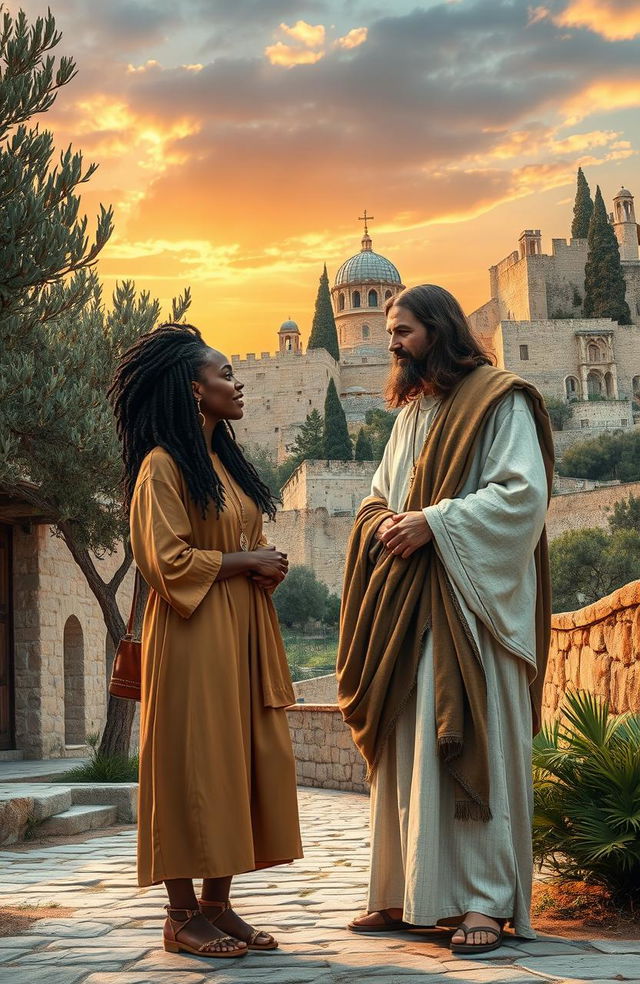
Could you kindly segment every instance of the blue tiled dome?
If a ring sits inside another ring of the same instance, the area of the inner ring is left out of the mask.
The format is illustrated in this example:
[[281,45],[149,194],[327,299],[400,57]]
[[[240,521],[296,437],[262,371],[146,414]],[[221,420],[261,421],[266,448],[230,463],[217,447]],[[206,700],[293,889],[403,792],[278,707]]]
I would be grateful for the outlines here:
[[279,332],[283,333],[292,332],[299,332],[299,328],[296,322],[292,320],[286,320],[280,327]]
[[335,282],[335,287],[367,282],[388,283],[396,285],[401,285],[401,277],[396,267],[386,258],[370,249],[365,248],[342,264],[336,275]]

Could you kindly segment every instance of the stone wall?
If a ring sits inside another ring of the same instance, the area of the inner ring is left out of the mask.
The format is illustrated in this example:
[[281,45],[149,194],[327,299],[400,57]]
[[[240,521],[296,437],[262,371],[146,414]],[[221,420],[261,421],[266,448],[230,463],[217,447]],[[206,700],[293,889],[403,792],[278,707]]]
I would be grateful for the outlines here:
[[640,581],[634,581],[595,603],[576,612],[557,614],[552,617],[552,636],[543,697],[543,719],[548,720],[557,716],[562,705],[563,695],[569,690],[584,690],[609,700],[612,712],[619,713],[629,711],[640,712]]
[[328,383],[332,378],[339,392],[341,388],[339,366],[325,349],[313,349],[305,353],[283,352],[273,356],[265,352],[258,358],[251,352],[244,359],[237,355],[232,356],[234,371],[245,386],[245,402],[244,417],[233,425],[240,444],[265,446],[279,462],[285,458],[294,442],[299,429],[310,412],[315,409],[323,416]]
[[331,515],[347,512],[354,515],[363,499],[370,494],[372,477],[379,464],[373,461],[340,461],[306,460],[298,467],[282,490],[283,510],[309,510],[324,508]]
[[364,778],[365,772],[364,763],[353,743],[350,730],[344,723],[336,706],[304,704],[289,708],[287,712],[297,768],[297,780],[299,785],[364,792],[369,790]]
[[[107,635],[102,612],[85,579],[63,541],[52,535],[50,526],[38,525],[27,531],[14,526],[14,639],[16,706],[16,745],[29,758],[48,758],[78,753],[72,746],[83,745],[87,734],[101,732],[105,723],[107,695]],[[121,587],[118,598],[121,611],[128,612],[134,575],[130,572]],[[107,580],[121,561],[117,554],[95,562],[100,573]]]
[[325,508],[313,510],[292,510],[278,512],[275,523],[265,523],[265,531],[269,541],[288,554],[290,565],[302,565],[312,567],[317,577],[327,585],[332,592],[341,594],[344,565],[345,550],[353,524],[353,515],[330,516]]
[[293,687],[296,698],[305,704],[311,704],[334,705],[337,703],[337,681],[335,673],[328,674],[294,682]]
[[607,528],[609,514],[616,502],[627,499],[630,495],[640,496],[640,483],[626,483],[601,487],[593,490],[563,494],[552,497],[547,519],[547,531],[550,541],[567,531],[592,527]]

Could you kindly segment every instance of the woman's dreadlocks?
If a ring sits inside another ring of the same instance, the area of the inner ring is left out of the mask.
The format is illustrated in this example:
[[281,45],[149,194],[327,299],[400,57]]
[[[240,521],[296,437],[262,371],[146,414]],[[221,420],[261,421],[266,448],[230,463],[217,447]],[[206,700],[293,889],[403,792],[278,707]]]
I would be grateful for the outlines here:
[[[118,435],[121,441],[124,466],[122,482],[125,508],[129,509],[138,472],[144,458],[156,445],[164,448],[178,465],[183,473],[192,498],[205,515],[210,501],[214,502],[218,515],[225,505],[224,488],[213,466],[200,423],[191,383],[197,380],[206,361],[208,348],[198,329],[190,325],[168,323],[140,338],[121,358],[108,393],[115,415]],[[276,510],[276,503],[269,489],[261,480],[255,468],[245,458],[228,421],[220,421],[213,432],[212,446],[231,475],[262,511],[273,520]]]

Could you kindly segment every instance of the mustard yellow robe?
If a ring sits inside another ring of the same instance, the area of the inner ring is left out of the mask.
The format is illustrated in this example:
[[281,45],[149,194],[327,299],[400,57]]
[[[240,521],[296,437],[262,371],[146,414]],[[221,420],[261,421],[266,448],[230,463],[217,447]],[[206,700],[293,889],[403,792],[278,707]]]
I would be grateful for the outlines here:
[[142,690],[140,736],[140,780],[138,830],[138,882],[143,886],[174,878],[221,877],[302,857],[297,808],[295,765],[284,707],[295,701],[275,611],[270,596],[245,576],[216,581],[224,553],[240,551],[241,516],[232,492],[241,498],[250,550],[264,543],[260,510],[229,476],[216,454],[212,455],[214,468],[227,489],[226,506],[219,518],[211,504],[205,519],[191,498],[179,467],[163,448],[154,448],[140,467],[131,508],[130,528],[134,559],[150,588],[142,630]]

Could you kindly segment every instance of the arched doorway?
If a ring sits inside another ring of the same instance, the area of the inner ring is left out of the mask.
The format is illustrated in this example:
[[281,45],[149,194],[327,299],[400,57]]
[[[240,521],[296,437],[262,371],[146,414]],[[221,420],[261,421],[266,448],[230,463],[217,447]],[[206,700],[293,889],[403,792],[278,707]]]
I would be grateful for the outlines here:
[[602,396],[603,392],[603,381],[600,373],[592,370],[587,377],[588,397],[593,397]]
[[70,616],[65,624],[63,638],[64,668],[65,745],[80,745],[85,743],[85,686],[84,663],[84,644],[82,628],[76,616]]

